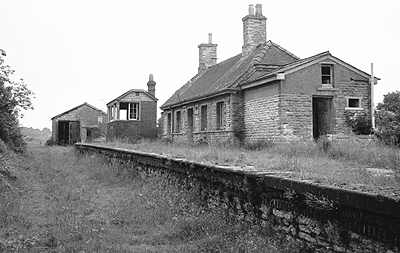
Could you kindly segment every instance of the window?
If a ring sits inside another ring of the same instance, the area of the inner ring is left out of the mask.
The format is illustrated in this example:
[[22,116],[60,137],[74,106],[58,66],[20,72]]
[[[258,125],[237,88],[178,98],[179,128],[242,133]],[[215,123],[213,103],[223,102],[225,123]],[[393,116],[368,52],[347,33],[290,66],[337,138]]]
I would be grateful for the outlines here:
[[322,84],[333,84],[333,65],[328,64],[324,64],[322,65],[321,66],[321,72]]
[[181,132],[181,111],[176,111],[176,117],[175,132],[177,133]]
[[139,92],[135,92],[135,96],[140,96],[140,93]]
[[103,122],[103,117],[102,116],[98,116],[98,124],[102,124]]
[[201,105],[201,131],[203,131],[207,130],[207,105],[203,105],[202,107]]
[[139,103],[129,103],[128,106],[129,114],[129,118],[127,119],[132,120],[139,120]]
[[120,102],[119,105],[119,119],[122,120],[128,120],[128,113],[129,103],[124,102]]
[[168,113],[167,116],[167,131],[166,131],[169,135],[171,132],[172,124],[171,113]]
[[361,108],[362,110],[361,105],[361,98],[357,98],[351,97],[349,98],[347,98],[347,109],[359,109]]
[[193,128],[193,108],[189,108],[188,110],[187,108],[187,114],[188,126],[189,130],[191,130],[192,132]]
[[221,129],[223,128],[224,110],[224,102],[218,102],[216,105],[216,127],[217,129]]

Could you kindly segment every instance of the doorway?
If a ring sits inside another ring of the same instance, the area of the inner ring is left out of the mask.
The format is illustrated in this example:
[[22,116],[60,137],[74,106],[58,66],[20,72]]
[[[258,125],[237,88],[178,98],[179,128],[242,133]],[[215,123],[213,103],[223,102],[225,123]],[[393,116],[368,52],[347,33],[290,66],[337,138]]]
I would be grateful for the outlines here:
[[58,124],[58,144],[61,145],[70,145],[80,141],[80,122],[78,121],[59,121]]
[[320,137],[327,134],[331,133],[332,129],[333,119],[332,97],[314,97],[312,98],[313,120],[313,138],[316,140]]

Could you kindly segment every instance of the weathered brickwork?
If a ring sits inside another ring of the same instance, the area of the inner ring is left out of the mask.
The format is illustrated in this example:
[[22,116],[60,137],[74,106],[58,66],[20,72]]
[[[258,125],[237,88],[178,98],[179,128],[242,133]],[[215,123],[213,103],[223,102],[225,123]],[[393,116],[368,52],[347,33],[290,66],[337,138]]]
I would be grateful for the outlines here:
[[262,227],[271,228],[275,231],[296,239],[308,248],[307,252],[387,252],[400,252],[400,207],[399,202],[386,197],[312,184],[306,181],[283,178],[276,175],[266,175],[259,171],[249,171],[221,166],[203,164],[180,159],[175,159],[165,156],[96,145],[79,144],[75,146],[79,152],[93,152],[102,154],[112,160],[119,159],[118,163],[112,164],[124,164],[128,170],[166,173],[171,182],[191,191],[197,191],[200,201],[207,206],[219,205],[226,208],[231,217],[253,221]]

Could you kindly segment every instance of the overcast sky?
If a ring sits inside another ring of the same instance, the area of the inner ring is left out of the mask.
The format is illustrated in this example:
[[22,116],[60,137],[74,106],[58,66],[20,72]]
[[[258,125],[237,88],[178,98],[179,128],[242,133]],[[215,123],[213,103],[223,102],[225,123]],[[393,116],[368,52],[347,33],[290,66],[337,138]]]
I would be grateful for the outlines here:
[[301,58],[306,57],[328,50],[335,56],[367,72],[374,61],[376,75],[382,79],[376,87],[376,100],[381,102],[383,94],[400,89],[399,75],[400,67],[400,6],[399,1],[274,1],[217,1],[213,0],[185,1],[77,0],[0,0],[0,47],[7,52],[7,63],[13,66],[19,76],[24,78],[36,95],[33,111],[26,112],[21,125],[38,128],[51,127],[50,118],[84,102],[89,103],[106,111],[106,103],[132,88],[145,89],[149,73],[153,73],[156,83],[156,95],[159,99],[159,106],[198,71],[198,43],[207,42],[207,33],[212,32],[214,42],[218,44],[218,62],[239,53],[243,42],[241,18],[247,14],[248,4],[262,3],[263,13],[267,18],[267,37]]

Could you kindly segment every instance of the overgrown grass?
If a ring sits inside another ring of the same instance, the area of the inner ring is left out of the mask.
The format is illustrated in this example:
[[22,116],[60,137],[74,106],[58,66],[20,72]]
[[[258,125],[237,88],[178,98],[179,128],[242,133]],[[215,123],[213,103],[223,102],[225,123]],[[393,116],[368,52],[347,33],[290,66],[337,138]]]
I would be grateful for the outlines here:
[[[273,171],[285,177],[307,180],[322,184],[332,185],[376,193],[395,198],[400,198],[400,149],[373,142],[363,144],[356,139],[350,139],[333,142],[321,141],[317,143],[313,142],[296,142],[284,144],[274,144],[270,142],[265,142],[239,147],[223,145],[219,146],[203,145],[198,146],[166,143],[159,141],[142,140],[137,143],[112,142],[105,145],[134,149],[167,155],[207,163],[226,165],[241,166],[247,170],[258,170]],[[369,172],[368,168],[390,169],[389,174],[376,175]]]
[[28,157],[21,158],[20,163],[13,164],[13,172],[18,178],[11,191],[2,191],[0,198],[0,252],[217,252],[297,252],[301,249],[297,243],[272,233],[266,228],[247,221],[239,221],[227,218],[225,209],[219,207],[207,208],[200,204],[196,191],[183,190],[169,177],[161,173],[145,174],[128,165],[115,162],[110,164],[95,155],[76,158],[71,148],[59,147],[39,147],[33,149]]

